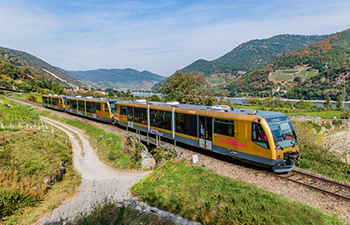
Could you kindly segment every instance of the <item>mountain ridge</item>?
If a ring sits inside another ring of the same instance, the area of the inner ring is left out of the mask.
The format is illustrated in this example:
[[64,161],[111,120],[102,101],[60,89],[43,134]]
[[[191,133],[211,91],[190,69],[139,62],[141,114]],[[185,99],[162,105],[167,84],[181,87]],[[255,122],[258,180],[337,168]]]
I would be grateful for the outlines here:
[[[290,53],[262,66],[232,82],[227,88],[230,92],[230,96],[235,96],[239,93],[269,92],[278,86],[287,90],[286,97],[312,100],[317,99],[324,99],[328,97],[335,101],[337,97],[345,98],[346,93],[350,93],[350,61],[350,29],[348,29],[329,36],[318,42],[312,44],[294,52]],[[284,78],[277,81],[270,80],[272,73],[279,73]],[[308,69],[296,72],[296,67],[305,67]],[[313,72],[313,76],[306,76],[307,72]]]
[[148,71],[139,71],[135,69],[128,68],[122,69],[104,69],[100,69],[84,71],[67,71],[70,75],[79,80],[83,83],[90,86],[95,87],[97,86],[106,88],[125,89],[151,89],[152,86],[166,78],[162,76],[152,73]]

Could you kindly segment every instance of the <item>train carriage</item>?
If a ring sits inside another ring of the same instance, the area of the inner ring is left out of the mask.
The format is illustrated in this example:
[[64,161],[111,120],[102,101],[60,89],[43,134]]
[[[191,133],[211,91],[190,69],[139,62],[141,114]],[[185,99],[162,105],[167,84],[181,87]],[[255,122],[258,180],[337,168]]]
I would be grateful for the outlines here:
[[299,150],[294,129],[288,117],[284,113],[230,108],[226,106],[216,106],[212,107],[204,106],[179,104],[175,102],[166,103],[139,101],[133,102],[116,102],[116,117],[119,124],[125,126],[162,136],[174,140],[221,154],[231,156],[238,159],[251,162],[272,168],[275,172],[280,173],[287,172],[293,169],[295,165],[295,159],[297,159]]
[[114,121],[115,107],[115,103],[122,100],[112,99],[97,98],[87,97],[72,97],[66,96],[66,112],[70,113],[102,121],[107,122],[114,124],[115,120]]
[[50,108],[62,111],[65,111],[65,100],[66,96],[58,95],[53,95],[49,94],[51,95],[43,95],[42,98],[42,103],[44,107]]

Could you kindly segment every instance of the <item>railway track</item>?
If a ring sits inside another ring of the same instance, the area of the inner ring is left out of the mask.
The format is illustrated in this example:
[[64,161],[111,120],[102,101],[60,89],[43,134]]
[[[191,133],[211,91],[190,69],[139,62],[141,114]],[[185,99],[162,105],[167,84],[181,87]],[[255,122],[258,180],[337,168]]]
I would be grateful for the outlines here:
[[345,200],[350,202],[350,184],[343,182],[335,180],[318,175],[310,173],[307,172],[299,169],[295,169],[287,174],[277,175],[275,175],[279,177],[299,184],[321,192],[330,195],[334,196],[340,199]]

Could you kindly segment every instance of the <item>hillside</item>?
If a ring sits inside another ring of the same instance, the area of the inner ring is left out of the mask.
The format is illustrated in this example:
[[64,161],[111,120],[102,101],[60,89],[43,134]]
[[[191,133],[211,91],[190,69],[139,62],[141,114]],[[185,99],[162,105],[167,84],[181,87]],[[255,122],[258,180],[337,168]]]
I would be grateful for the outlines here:
[[103,88],[126,89],[149,89],[157,83],[165,79],[165,77],[146,71],[140,72],[136,70],[127,68],[129,69],[102,69],[86,71],[70,71],[67,73],[87,86],[98,88]]
[[[47,69],[42,68],[39,66],[30,62],[19,56],[3,48],[0,48],[0,89],[10,90],[25,91],[29,92],[32,91],[37,91],[45,93],[52,89],[59,90],[63,90],[63,87],[68,85],[63,80],[54,75],[49,71],[50,67],[46,67]],[[13,50],[11,50],[24,55],[29,54]]]
[[1,48],[5,50],[6,50],[28,62],[30,62],[28,66],[38,70],[44,70],[44,72],[48,73],[52,76],[56,77],[58,79],[62,82],[69,86],[82,86],[82,84],[73,78],[54,67],[42,60],[28,53],[21,51],[11,49],[7,48]]
[[[350,91],[348,80],[350,73],[350,29],[349,29],[330,36],[318,42],[287,55],[281,57],[270,63],[266,64],[251,72],[244,75],[228,86],[231,96],[236,96],[243,92],[254,93],[260,95],[263,91],[265,95],[273,89],[279,87],[287,89],[286,97],[292,98],[309,99],[324,99],[329,96],[334,100],[338,97],[345,98]],[[272,78],[278,72],[289,74],[291,78],[286,78],[278,80]],[[308,76],[309,71],[312,75]]]
[[327,36],[319,36],[315,35],[311,36],[283,34],[285,35],[278,35],[267,39],[253,40],[247,42],[240,45],[221,57],[212,61],[208,61],[201,59],[182,69],[187,72],[192,72],[206,75],[207,76],[213,74],[219,74],[223,73],[238,76],[247,72],[257,67],[273,60],[279,57],[292,52],[319,41]]
[[[183,71],[198,74],[203,74],[208,77],[207,79],[212,86],[226,86],[238,77],[247,73],[260,66],[286,54],[293,52],[311,44],[315,43],[327,37],[329,35],[324,35],[320,36],[316,35],[309,36],[301,35],[296,35],[285,34],[281,35],[277,35],[267,39],[253,40],[247,42],[240,45],[221,57],[211,61],[200,59],[180,70]],[[163,83],[160,83],[153,89],[158,90]]]

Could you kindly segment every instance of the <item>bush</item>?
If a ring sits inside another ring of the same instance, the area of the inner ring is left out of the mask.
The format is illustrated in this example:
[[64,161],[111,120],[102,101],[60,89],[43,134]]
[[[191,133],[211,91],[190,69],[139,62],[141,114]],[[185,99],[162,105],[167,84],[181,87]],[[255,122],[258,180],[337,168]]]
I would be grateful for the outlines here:
[[343,124],[342,120],[338,119],[339,120],[334,119],[332,122],[333,125],[337,127],[342,126],[340,125],[344,125]]
[[325,146],[325,141],[324,137],[321,133],[317,133],[314,129],[313,124],[309,122],[302,122],[293,120],[293,124],[298,138],[298,142],[300,150],[300,158],[296,163],[298,167],[312,171],[319,174],[341,180],[348,182],[350,181],[350,165],[342,161],[339,156],[335,155],[331,152]]
[[31,94],[28,98],[28,100],[32,102],[36,102],[36,97],[35,97],[32,95]]
[[151,214],[147,214],[132,208],[128,206],[123,205],[109,201],[106,201],[101,204],[96,204],[93,208],[93,210],[89,213],[82,214],[77,217],[71,222],[67,223],[69,225],[85,225],[108,224],[112,225],[121,224],[119,225],[126,224],[139,224],[170,225],[174,224],[173,222],[169,221],[164,218],[160,218],[156,216]]
[[310,121],[306,121],[306,123],[310,125],[319,133],[320,132],[322,127],[321,126],[320,124],[314,122],[309,120]]
[[341,118],[344,119],[350,119],[350,110],[344,110],[341,115]]

